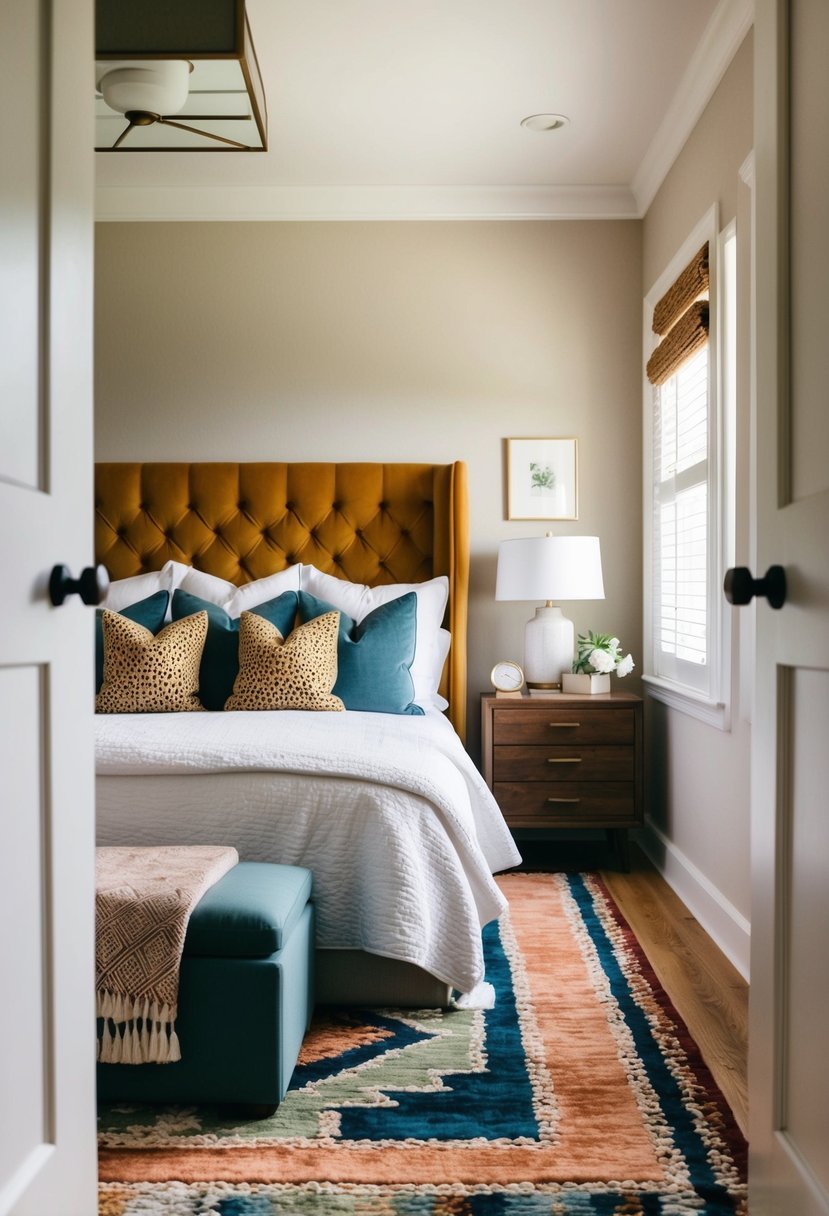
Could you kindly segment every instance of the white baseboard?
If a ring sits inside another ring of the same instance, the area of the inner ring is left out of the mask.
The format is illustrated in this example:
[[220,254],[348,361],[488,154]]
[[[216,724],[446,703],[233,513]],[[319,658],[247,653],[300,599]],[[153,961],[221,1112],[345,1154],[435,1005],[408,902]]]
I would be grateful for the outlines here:
[[746,981],[750,979],[750,923],[688,857],[670,841],[650,819],[646,819],[644,829],[635,837],[645,853],[665,880]]

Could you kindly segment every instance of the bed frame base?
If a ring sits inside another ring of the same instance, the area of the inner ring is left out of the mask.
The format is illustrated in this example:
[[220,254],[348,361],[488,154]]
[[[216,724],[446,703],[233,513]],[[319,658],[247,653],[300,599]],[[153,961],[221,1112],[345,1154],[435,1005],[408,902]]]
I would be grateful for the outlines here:
[[446,1008],[450,1005],[451,987],[413,964],[352,949],[317,949],[316,954],[315,996],[317,1004],[356,1005],[363,1007],[389,1006],[399,1008]]

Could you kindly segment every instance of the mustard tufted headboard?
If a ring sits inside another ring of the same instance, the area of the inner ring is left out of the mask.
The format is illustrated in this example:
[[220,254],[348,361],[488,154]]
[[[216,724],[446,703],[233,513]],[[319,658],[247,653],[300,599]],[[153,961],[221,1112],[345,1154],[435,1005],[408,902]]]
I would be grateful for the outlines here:
[[464,738],[466,710],[466,637],[469,557],[466,465],[459,461],[449,465],[357,463],[109,463],[96,465],[95,518],[95,559],[105,565],[114,580],[160,568],[171,558],[241,585],[301,562],[347,580],[371,585],[423,581],[441,573],[448,575],[450,591],[446,623],[453,638],[440,689],[449,701],[448,715],[460,737]]

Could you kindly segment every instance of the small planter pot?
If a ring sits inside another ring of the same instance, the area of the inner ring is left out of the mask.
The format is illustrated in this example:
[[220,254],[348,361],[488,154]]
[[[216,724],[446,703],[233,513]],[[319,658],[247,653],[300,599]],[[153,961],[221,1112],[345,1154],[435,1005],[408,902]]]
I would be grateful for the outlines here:
[[610,692],[610,674],[604,673],[583,674],[579,673],[562,673],[562,693],[591,694],[601,694]]

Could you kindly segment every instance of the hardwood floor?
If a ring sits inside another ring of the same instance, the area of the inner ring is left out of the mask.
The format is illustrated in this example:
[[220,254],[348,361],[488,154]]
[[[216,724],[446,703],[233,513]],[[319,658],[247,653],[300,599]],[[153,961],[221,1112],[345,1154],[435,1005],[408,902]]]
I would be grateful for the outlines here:
[[748,1027],[748,985],[642,853],[633,846],[630,873],[603,867],[608,857],[601,848],[581,842],[557,845],[521,842],[524,869],[568,869],[599,870],[611,894],[636,935],[658,977],[698,1045],[707,1064],[727,1100],[744,1135],[748,1128],[747,1052]]

